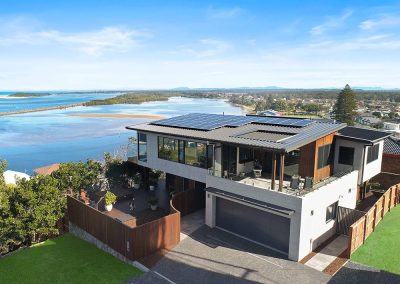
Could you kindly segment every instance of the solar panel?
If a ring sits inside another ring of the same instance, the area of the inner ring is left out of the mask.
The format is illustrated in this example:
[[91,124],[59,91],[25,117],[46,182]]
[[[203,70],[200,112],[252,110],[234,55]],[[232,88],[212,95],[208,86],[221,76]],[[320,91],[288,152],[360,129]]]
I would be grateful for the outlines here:
[[314,121],[310,119],[307,119],[278,117],[256,116],[243,116],[229,115],[209,114],[193,113],[185,115],[170,118],[152,122],[151,124],[156,125],[174,127],[191,129],[202,130],[210,130],[226,126],[227,127],[237,127],[252,123],[271,125],[295,127],[303,127],[308,125]]

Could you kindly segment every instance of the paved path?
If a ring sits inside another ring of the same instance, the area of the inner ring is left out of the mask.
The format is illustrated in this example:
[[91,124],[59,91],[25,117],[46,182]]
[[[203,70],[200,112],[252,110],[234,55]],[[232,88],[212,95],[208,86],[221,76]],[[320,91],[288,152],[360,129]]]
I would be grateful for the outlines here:
[[194,232],[202,226],[204,225],[205,215],[205,210],[203,209],[182,217],[181,220],[181,233],[180,238],[181,236],[181,241],[183,240]]
[[301,283],[326,283],[330,280],[330,276],[302,264],[287,260],[283,255],[233,235],[217,229],[211,229],[204,225],[187,237],[171,251],[160,260],[152,269],[153,272],[164,277],[173,283],[200,283]]
[[304,264],[319,271],[323,271],[327,267],[343,252],[347,249],[348,245],[348,237],[344,235],[340,235],[332,241],[319,252]]

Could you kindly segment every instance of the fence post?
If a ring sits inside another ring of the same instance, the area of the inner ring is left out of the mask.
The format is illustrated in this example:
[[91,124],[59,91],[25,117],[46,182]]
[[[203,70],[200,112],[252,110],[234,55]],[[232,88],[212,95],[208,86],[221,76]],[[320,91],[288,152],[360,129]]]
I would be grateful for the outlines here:
[[388,212],[390,212],[391,208],[391,203],[392,201],[391,196],[392,198],[392,193],[393,187],[390,187],[389,190],[389,197],[388,208]]
[[350,259],[352,252],[353,235],[353,228],[351,225],[349,228],[349,232],[348,247],[348,259]]
[[373,231],[375,231],[376,225],[377,211],[378,213],[377,207],[377,203],[375,203],[374,208],[375,212],[374,213],[373,228]]
[[364,219],[363,234],[363,245],[365,241],[366,240],[366,236],[367,222],[367,215],[364,215]]
[[382,220],[385,214],[385,203],[386,199],[385,201],[386,198],[384,193],[382,196],[382,207],[381,218]]

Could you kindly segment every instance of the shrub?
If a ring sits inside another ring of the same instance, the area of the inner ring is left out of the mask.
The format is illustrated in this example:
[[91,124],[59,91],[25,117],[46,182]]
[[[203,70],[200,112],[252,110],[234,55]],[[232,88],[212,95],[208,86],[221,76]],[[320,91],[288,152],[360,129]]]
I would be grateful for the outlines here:
[[116,195],[110,191],[107,191],[104,197],[105,199],[105,204],[107,205],[111,205],[115,203],[116,203]]

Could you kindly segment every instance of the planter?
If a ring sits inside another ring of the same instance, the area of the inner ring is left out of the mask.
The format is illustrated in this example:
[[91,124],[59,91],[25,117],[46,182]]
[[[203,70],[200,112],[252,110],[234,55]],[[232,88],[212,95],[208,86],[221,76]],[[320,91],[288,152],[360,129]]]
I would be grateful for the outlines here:
[[155,190],[155,186],[154,185],[150,185],[149,188],[150,191],[154,191]]
[[156,211],[158,207],[158,205],[156,204],[154,205],[150,205],[150,207],[152,211]]
[[113,205],[111,204],[109,205],[105,205],[106,212],[107,210],[108,212],[112,210],[113,209]]
[[140,184],[138,183],[134,183],[133,186],[134,189],[139,189],[140,188]]

